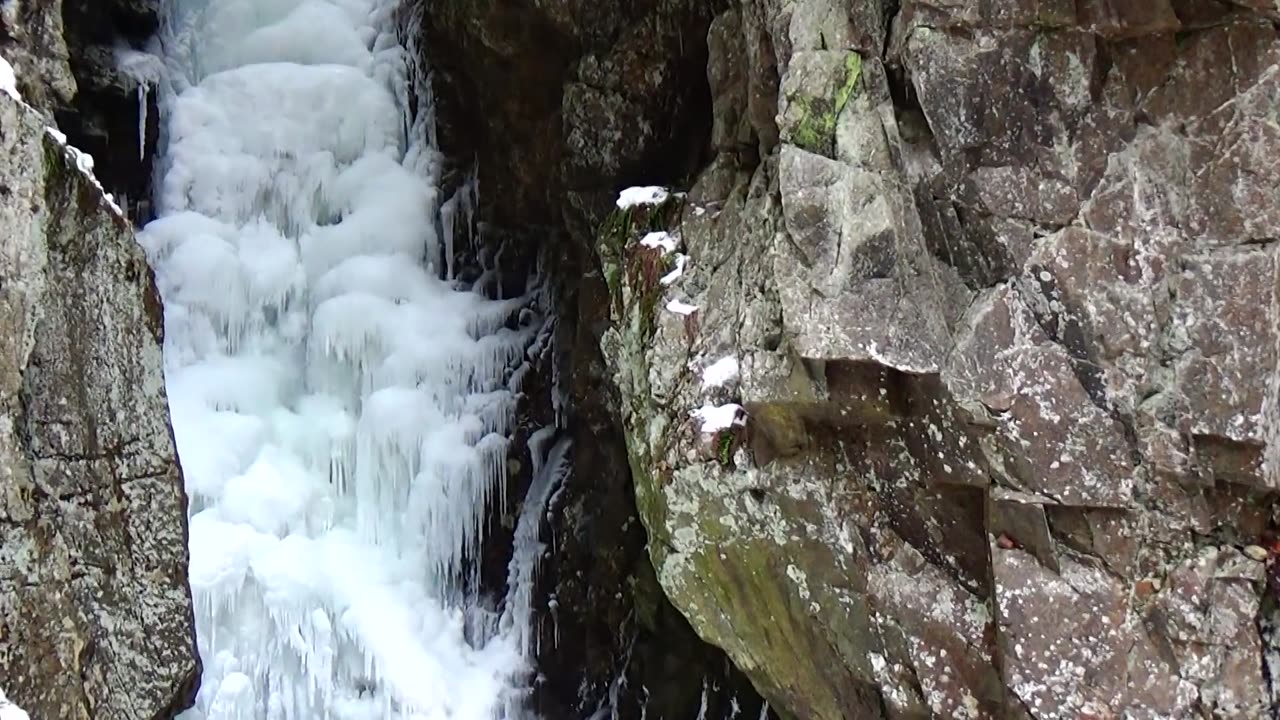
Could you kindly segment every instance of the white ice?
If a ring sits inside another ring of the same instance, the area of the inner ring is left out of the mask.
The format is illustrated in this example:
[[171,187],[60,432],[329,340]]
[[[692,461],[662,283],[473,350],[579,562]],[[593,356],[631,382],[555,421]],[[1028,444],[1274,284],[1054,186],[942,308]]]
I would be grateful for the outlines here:
[[458,592],[466,558],[478,545],[485,504],[501,491],[517,390],[504,380],[523,359],[539,328],[506,329],[523,305],[459,291],[440,279],[437,172],[423,113],[407,105],[412,72],[398,32],[394,0],[168,0],[164,35],[163,124],[156,202],[159,217],[140,234],[165,301],[167,390],[190,506],[190,574],[204,677],[192,720],[362,720],[402,718],[486,720],[520,713],[509,700],[527,669],[526,613],[477,639],[463,636],[474,598]]

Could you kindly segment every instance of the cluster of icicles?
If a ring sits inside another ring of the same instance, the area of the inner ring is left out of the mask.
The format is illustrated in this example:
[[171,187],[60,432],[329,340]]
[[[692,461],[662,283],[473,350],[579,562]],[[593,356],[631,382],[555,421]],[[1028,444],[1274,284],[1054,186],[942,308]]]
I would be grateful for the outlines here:
[[451,226],[466,222],[463,203],[438,198],[439,157],[433,146],[428,95],[404,29],[419,23],[392,0],[168,0],[163,38],[164,120],[155,200],[158,217],[140,234],[166,303],[166,383],[190,504],[190,574],[204,674],[197,705],[184,717],[223,720],[485,719],[520,715],[520,688],[529,670],[529,585],[538,554],[538,504],[567,469],[564,444],[539,443],[547,453],[518,531],[510,595],[501,614],[481,607],[466,567],[480,539],[486,504],[502,494],[515,395],[524,364],[544,346],[547,326],[536,311],[538,289],[515,300],[492,300],[452,282]]

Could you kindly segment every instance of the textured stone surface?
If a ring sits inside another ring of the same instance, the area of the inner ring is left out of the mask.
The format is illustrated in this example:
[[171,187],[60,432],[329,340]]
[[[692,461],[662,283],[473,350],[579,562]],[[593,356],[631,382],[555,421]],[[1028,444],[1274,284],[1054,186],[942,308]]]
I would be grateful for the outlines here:
[[186,502],[169,425],[161,365],[162,315],[153,279],[127,219],[116,215],[58,142],[45,129],[47,119],[31,108],[0,96],[0,218],[3,251],[0,255],[0,510],[0,673],[8,696],[36,718],[169,718],[191,698],[200,670],[194,643],[191,600],[187,583]]
[[[618,397],[597,346],[608,319],[608,293],[594,253],[594,233],[623,185],[684,182],[703,161],[709,135],[728,152],[756,153],[745,113],[712,129],[707,71],[710,20],[729,0],[449,0],[424,5],[424,50],[434,73],[441,147],[455,163],[445,185],[474,170],[480,187],[477,228],[459,264],[495,267],[503,286],[518,288],[533,270],[551,271],[557,294],[556,361],[547,354],[532,374],[517,422],[530,430],[558,421],[567,422],[574,441],[574,472],[559,495],[545,532],[556,542],[539,575],[539,712],[546,718],[588,718],[599,710],[619,718],[760,716],[762,701],[719,649],[702,642],[661,591],[645,550],[646,532],[637,514],[622,431],[614,412]],[[507,539],[524,487],[512,481],[506,518],[495,508],[485,543],[482,577],[497,598],[506,579]],[[511,464],[516,479],[529,464],[518,449]],[[741,31],[726,19],[717,32],[735,41]],[[727,81],[718,87],[744,97],[739,84]]]
[[[617,386],[640,510],[660,584],[702,637],[724,649],[782,714],[805,718],[1264,718],[1280,710],[1267,675],[1276,671],[1274,536],[1277,518],[1277,198],[1280,43],[1266,3],[903,1],[884,34],[868,32],[880,4],[858,0],[744,1],[715,20],[709,63],[718,153],[661,227],[680,236],[685,273],[669,287],[655,281],[678,262],[636,244],[654,223],[651,211],[615,215],[598,237],[603,272],[612,279],[612,323],[600,343]],[[744,426],[703,433],[690,411],[727,402],[745,407]],[[706,387],[700,371],[727,356],[739,361],[741,373],[724,387]],[[699,308],[687,317],[664,309],[672,298]],[[745,132],[755,140],[755,154],[737,151]]]
[[[733,0],[711,4],[532,1],[463,3],[440,15],[445,140],[477,157],[490,199],[481,214],[499,226],[531,225],[545,263],[561,276],[570,412],[589,479],[566,490],[566,507],[611,509],[567,513],[564,553],[580,581],[557,586],[612,618],[629,606],[601,602],[628,582],[635,528],[617,493],[624,449],[657,583],[702,638],[725,650],[781,715],[800,718],[1265,718],[1280,712],[1272,687],[1280,687],[1280,565],[1275,561],[1280,451],[1277,274],[1280,60],[1274,3],[1251,0]],[[615,190],[654,182],[685,192],[673,206],[610,215]],[[744,425],[704,433],[691,411],[728,402],[743,406]],[[741,371],[723,386],[703,386],[701,370],[732,357]],[[675,232],[682,259],[638,244],[647,231]],[[683,276],[667,286],[657,280],[683,263]],[[688,315],[666,310],[671,300],[698,308]]]

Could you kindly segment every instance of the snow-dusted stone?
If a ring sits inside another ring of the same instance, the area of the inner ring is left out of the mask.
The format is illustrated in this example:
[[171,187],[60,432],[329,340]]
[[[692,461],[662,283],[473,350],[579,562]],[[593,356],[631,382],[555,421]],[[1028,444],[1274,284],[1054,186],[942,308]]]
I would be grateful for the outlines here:
[[170,430],[161,359],[162,317],[154,280],[128,222],[120,216],[33,109],[0,95],[0,185],[7,191],[0,209],[0,235],[7,239],[0,251],[0,357],[0,399],[5,420],[0,427],[0,549],[0,674],[9,697],[37,718],[125,719],[164,717],[190,700],[199,666],[194,647],[191,598],[187,584],[186,502]]

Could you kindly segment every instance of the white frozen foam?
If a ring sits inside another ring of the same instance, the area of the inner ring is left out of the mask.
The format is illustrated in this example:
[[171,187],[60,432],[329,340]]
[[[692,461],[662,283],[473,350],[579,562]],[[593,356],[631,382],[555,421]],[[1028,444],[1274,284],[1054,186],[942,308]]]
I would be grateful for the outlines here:
[[[505,627],[470,642],[464,635],[467,598],[457,596],[463,565],[478,547],[486,503],[503,495],[515,397],[505,382],[537,335],[538,327],[506,328],[524,301],[494,301],[455,289],[437,276],[442,242],[436,235],[438,153],[425,146],[428,112],[409,113],[406,55],[389,26],[392,0],[170,0],[166,17],[163,150],[156,202],[160,217],[140,234],[166,304],[166,376],[175,433],[191,503],[191,581],[205,673],[196,706],[187,719],[362,720],[401,718],[483,720],[516,713],[508,700],[527,667],[528,572],[519,609]],[[471,221],[469,200],[454,200],[448,225]]]

